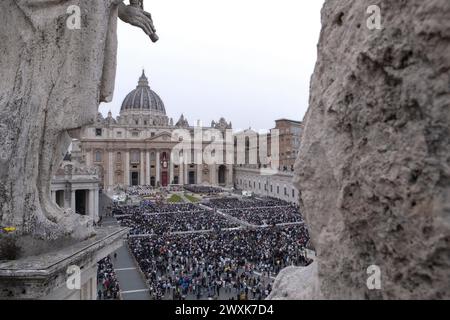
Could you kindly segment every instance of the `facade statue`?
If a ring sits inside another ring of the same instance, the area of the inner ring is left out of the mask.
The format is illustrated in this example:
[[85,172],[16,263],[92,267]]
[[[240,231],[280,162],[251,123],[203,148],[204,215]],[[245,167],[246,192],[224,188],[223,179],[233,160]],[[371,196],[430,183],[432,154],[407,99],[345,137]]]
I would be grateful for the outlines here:
[[[69,210],[63,210],[51,201],[50,190],[51,178],[60,165],[71,141],[82,126],[92,124],[95,120],[100,102],[108,102],[112,100],[116,68],[117,40],[117,18],[142,29],[155,42],[157,38],[151,15],[143,10],[142,1],[132,1],[129,6],[118,0],[1,0],[0,5],[0,67],[2,78],[0,85],[0,226],[16,227],[19,235],[28,235],[36,239],[49,240],[68,238],[83,240],[93,234],[92,221],[87,217],[78,215]],[[81,23],[79,28],[69,28],[68,20],[78,10],[70,11],[74,7],[78,8]]]
[[182,114],[177,122],[175,126],[181,128],[188,128],[189,126],[189,124],[187,120],[184,116],[183,114]]

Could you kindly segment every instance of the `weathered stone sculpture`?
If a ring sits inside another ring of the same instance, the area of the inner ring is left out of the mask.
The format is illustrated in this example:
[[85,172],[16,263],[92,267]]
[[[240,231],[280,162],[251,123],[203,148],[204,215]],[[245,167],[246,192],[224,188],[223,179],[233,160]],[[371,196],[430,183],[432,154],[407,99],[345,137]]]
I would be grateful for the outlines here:
[[[47,239],[71,238],[84,239],[93,234],[92,223],[88,218],[77,215],[69,210],[64,211],[50,201],[50,179],[62,160],[71,141],[71,134],[81,127],[93,122],[100,102],[111,100],[114,86],[117,44],[116,33],[117,17],[142,29],[156,42],[157,38],[150,14],[143,11],[140,6],[127,6],[120,0],[1,0],[0,5],[0,68],[1,72],[0,95],[0,226],[15,227],[19,235],[29,235],[34,238]],[[67,22],[73,13],[68,8],[74,5],[80,8],[80,28],[69,28]]]
[[[301,147],[296,165],[296,183],[301,193],[301,208],[318,254],[318,281],[320,292],[305,298],[352,299],[390,299],[413,298],[435,299],[450,298],[450,22],[450,4],[448,0],[426,1],[419,0],[397,1],[380,1],[382,30],[372,28],[367,11],[374,1],[327,0],[322,11],[322,29],[318,51],[318,60],[311,84],[310,106],[305,118]],[[381,289],[369,290],[367,268],[373,264],[380,268]]]

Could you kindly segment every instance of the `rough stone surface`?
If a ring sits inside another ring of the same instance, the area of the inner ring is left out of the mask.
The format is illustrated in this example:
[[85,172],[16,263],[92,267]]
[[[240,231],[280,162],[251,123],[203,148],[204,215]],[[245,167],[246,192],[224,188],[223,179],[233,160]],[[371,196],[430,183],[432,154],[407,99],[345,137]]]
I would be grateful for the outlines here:
[[[311,84],[310,106],[304,120],[304,128],[299,155],[296,164],[296,184],[301,192],[301,208],[307,222],[318,256],[318,277],[321,294],[326,299],[450,299],[450,18],[450,0],[369,1],[327,0],[322,10],[322,29],[318,49],[318,59]],[[382,30],[369,30],[366,24],[368,6],[378,4],[381,8]],[[381,267],[381,290],[368,290],[366,283],[368,276],[367,269],[371,264]]]
[[[43,239],[56,239],[66,237],[84,239],[94,234],[90,218],[76,215],[69,210],[64,212],[50,200],[50,180],[63,158],[71,141],[70,134],[78,131],[80,127],[94,122],[100,101],[111,101],[114,86],[117,44],[116,34],[118,14],[124,21],[140,27],[148,34],[154,34],[150,16],[139,8],[122,4],[121,0],[90,1],[86,0],[1,0],[0,5],[0,68],[1,72],[0,95],[0,226],[17,228],[19,235],[27,234]],[[67,22],[74,13],[68,8],[76,4],[80,9],[80,29],[69,28]]]
[[306,267],[288,267],[282,270],[277,277],[273,285],[273,291],[266,300],[294,300],[317,299],[322,299],[318,284],[317,266],[317,262],[314,262]]

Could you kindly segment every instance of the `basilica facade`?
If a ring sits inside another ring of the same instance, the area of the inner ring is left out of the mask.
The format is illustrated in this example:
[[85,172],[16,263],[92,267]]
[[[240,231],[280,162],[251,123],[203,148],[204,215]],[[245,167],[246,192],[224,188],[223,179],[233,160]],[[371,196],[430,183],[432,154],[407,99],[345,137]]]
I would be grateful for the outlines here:
[[[80,139],[73,142],[72,156],[89,167],[96,167],[99,173],[100,185],[104,190],[119,185],[125,186],[136,185],[147,185],[164,187],[173,184],[205,184],[233,187],[233,169],[232,164],[207,164],[201,161],[194,161],[195,156],[189,157],[189,162],[185,160],[181,163],[174,161],[173,152],[175,147],[180,144],[180,139],[174,139],[174,132],[182,130],[193,136],[196,130],[208,130],[212,129],[225,135],[225,131],[233,126],[222,118],[217,122],[213,120],[210,127],[191,126],[183,114],[176,123],[167,116],[165,106],[161,98],[150,87],[144,71],[139,79],[137,87],[127,95],[122,104],[119,117],[114,118],[110,111],[106,119],[99,113],[93,125],[82,128]],[[196,147],[193,143],[192,153],[196,154],[203,151],[212,142],[206,140]]]

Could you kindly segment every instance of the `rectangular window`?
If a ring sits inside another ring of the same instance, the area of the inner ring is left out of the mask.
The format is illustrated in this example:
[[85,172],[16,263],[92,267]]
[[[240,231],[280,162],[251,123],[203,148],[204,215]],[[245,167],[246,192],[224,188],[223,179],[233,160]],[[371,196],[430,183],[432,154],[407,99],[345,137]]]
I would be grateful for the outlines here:
[[122,132],[120,131],[116,133],[117,137],[122,137]]
[[295,191],[296,190],[292,189],[292,196],[294,199],[295,195]]
[[277,186],[277,194],[279,194],[279,186]]
[[138,151],[132,151],[131,154],[131,162],[134,163],[139,163],[140,161],[140,152]]
[[139,132],[133,131],[132,133],[132,137],[138,137],[139,136]]
[[97,137],[102,136],[102,129],[100,128],[96,128],[95,131],[95,133]]
[[101,162],[102,160],[102,152],[100,151],[96,151],[95,154],[95,162]]

